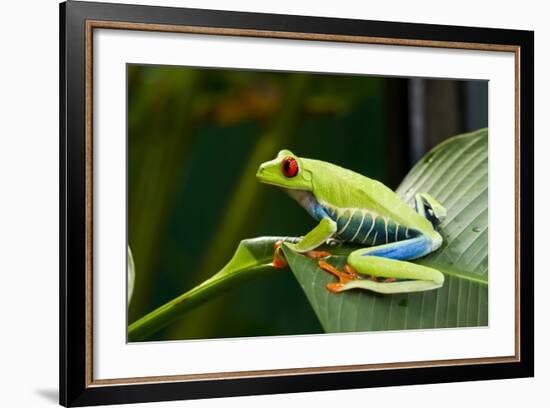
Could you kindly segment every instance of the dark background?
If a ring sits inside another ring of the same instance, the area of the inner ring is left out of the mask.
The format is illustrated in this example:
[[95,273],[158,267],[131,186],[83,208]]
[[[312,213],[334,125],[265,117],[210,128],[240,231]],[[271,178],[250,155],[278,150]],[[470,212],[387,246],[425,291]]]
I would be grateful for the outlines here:
[[[132,65],[128,65],[128,239],[134,255],[136,270],[136,283],[128,314],[130,323],[213,275],[229,260],[241,239],[267,235],[303,235],[316,225],[307,213],[283,192],[275,187],[260,184],[255,177],[258,164],[275,157],[281,148],[288,148],[298,155],[333,162],[379,180],[394,189],[414,163],[432,147],[448,137],[487,126],[488,84],[484,81],[472,81],[395,78]],[[322,329],[300,288],[288,269],[245,284],[186,314],[181,321],[154,335],[150,340],[162,340],[320,333]]]

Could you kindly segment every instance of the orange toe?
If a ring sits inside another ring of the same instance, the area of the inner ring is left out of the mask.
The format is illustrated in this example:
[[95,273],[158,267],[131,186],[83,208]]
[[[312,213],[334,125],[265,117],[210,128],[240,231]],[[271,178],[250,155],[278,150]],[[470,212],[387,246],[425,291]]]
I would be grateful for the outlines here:
[[341,283],[328,283],[326,286],[326,287],[329,291],[333,293],[340,293],[344,285]]
[[332,274],[338,278],[338,283],[329,283],[325,286],[330,292],[336,293],[341,292],[343,287],[345,283],[358,279],[359,279],[358,275],[349,267],[344,266],[344,271],[340,271],[333,266],[322,260],[318,262],[319,267],[323,269]]
[[274,249],[275,247],[272,263],[274,268],[281,269],[285,268],[287,265],[287,263],[285,259],[282,251],[281,248],[283,241],[277,241],[274,245]]
[[306,252],[306,255],[310,258],[314,259],[321,258],[325,258],[331,256],[331,253],[327,251],[317,251],[314,250]]
[[282,269],[286,267],[287,265],[287,263],[285,259],[281,256],[274,255],[272,262],[273,267],[277,269]]
[[344,272],[346,273],[355,279],[359,279],[359,275],[357,273],[349,264],[345,264],[344,268]]
[[349,276],[345,273],[340,271],[336,268],[330,264],[325,261],[321,260],[318,261],[318,266],[328,272],[332,274],[341,280],[346,277]]

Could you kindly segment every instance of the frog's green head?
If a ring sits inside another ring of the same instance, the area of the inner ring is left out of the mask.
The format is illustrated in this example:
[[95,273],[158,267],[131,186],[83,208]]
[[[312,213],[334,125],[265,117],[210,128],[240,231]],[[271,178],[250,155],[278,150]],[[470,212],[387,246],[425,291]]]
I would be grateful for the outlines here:
[[312,191],[312,175],[310,171],[305,168],[303,160],[288,150],[281,150],[275,159],[266,162],[260,165],[256,175],[259,180],[263,183],[270,184],[283,188],[304,190],[308,191]]

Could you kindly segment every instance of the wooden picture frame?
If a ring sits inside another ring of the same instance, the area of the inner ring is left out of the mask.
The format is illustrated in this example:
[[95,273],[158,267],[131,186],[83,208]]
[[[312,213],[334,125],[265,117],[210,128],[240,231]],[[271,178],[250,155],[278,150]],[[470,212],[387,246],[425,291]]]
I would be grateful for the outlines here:
[[[525,31],[280,15],[68,1],[60,5],[60,333],[60,403],[65,406],[77,406],[312,391],[524,377],[534,376],[534,201],[534,119],[534,32]],[[94,342],[92,321],[93,299],[93,165],[93,32],[103,28],[121,30],[162,32],[331,42],[336,43],[361,43],[391,46],[419,47],[511,52],[515,54],[515,243],[515,355],[496,357],[375,364],[316,367],[174,376],[140,377],[102,380],[94,379],[93,362]]]

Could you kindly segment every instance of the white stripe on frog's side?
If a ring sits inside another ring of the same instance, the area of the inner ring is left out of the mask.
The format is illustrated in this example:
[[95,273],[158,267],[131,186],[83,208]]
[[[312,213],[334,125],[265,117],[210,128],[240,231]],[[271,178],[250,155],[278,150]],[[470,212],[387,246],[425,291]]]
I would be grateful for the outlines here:
[[371,233],[374,228],[376,219],[374,217],[372,220],[371,226],[367,234],[363,240],[362,241],[363,244],[367,242],[368,238],[369,238]]
[[355,240],[355,239],[361,230],[364,222],[366,212],[363,209],[362,214],[362,219],[360,224],[355,234],[351,239],[352,242],[356,241]]
[[[350,214],[345,225],[343,225],[343,227],[334,234],[339,235],[340,235],[345,231],[346,231],[354,215],[357,210],[355,208],[352,213],[351,210],[352,209],[346,209],[346,211],[350,211]],[[340,217],[341,216],[338,216],[338,220]],[[345,214],[345,212],[341,213],[344,214]]]

